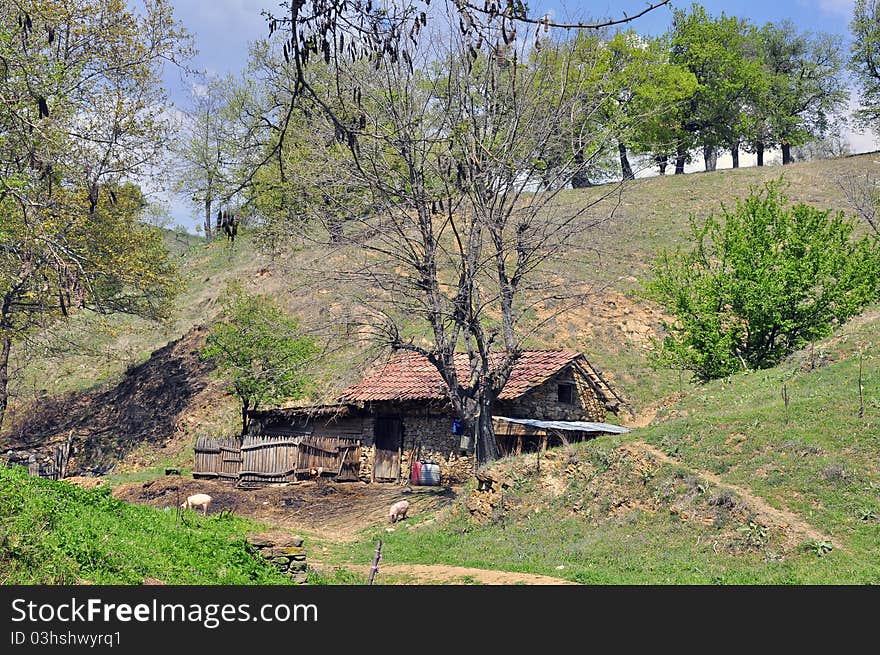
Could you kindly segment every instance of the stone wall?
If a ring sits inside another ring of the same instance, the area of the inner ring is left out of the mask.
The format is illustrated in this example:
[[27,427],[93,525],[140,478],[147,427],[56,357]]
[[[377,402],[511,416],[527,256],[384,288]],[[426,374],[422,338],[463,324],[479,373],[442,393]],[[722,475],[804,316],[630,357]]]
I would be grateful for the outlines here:
[[300,537],[290,537],[280,541],[258,536],[251,536],[247,541],[255,555],[259,556],[270,563],[296,583],[302,584],[307,582],[307,569],[306,552],[303,546],[304,540]]
[[[510,401],[501,401],[496,405],[495,415],[505,416],[513,418],[528,418],[544,420],[585,421],[605,421],[606,411],[585,378],[578,372],[568,367],[539,386],[517,399]],[[558,401],[558,384],[572,384],[576,387],[572,405]]]
[[[467,455],[460,455],[460,435],[452,435],[452,413],[436,413],[417,406],[399,407],[399,415],[403,424],[402,452],[400,465],[401,481],[409,480],[411,462],[417,458],[426,461],[433,461],[440,465],[442,484],[464,482],[473,472],[472,458]],[[361,455],[360,480],[371,481],[374,450],[373,418],[365,418]],[[393,415],[390,411],[384,415]]]
[[441,479],[442,484],[465,482],[473,470],[472,457],[460,454],[460,435],[452,434],[453,415],[449,414],[422,416],[404,416],[404,442],[401,466],[402,476],[407,477],[410,471],[411,463],[410,457],[424,461],[432,461],[440,465]]

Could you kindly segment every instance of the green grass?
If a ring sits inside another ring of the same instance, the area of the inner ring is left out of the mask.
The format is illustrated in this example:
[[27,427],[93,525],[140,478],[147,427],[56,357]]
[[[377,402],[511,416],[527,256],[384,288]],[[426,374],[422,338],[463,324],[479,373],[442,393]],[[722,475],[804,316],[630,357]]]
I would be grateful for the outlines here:
[[[563,474],[564,492],[554,496],[531,475],[521,474],[510,493],[511,508],[502,522],[479,526],[461,512],[418,529],[370,529],[354,544],[327,544],[326,563],[370,562],[376,538],[383,538],[385,563],[435,563],[536,573],[591,583],[880,583],[880,381],[877,307],[838,331],[831,340],[795,356],[775,369],[742,374],[697,388],[675,372],[651,370],[647,349],[627,335],[617,318],[586,329],[589,316],[576,312],[553,321],[530,340],[530,347],[571,347],[583,350],[640,410],[681,391],[682,401],[661,414],[658,424],[621,438],[603,438],[572,450],[572,472]],[[83,492],[3,471],[0,480],[0,513],[5,547],[0,575],[11,581],[89,581],[138,582],[148,575],[169,582],[251,582],[273,572],[236,567],[246,524],[235,519],[188,517],[185,525],[176,524],[175,515],[118,503],[103,492]],[[98,318],[83,312],[55,334],[58,344],[73,342],[76,353],[50,348],[18,355],[25,367],[16,390],[21,400],[115,381],[128,365],[141,362],[155,349],[216,315],[227,280],[241,281],[247,289],[270,294],[309,327],[342,330],[354,290],[325,275],[342,255],[303,247],[276,259],[257,253],[251,235],[244,231],[232,249],[224,242],[179,241],[173,245],[186,285],[174,317],[163,327],[123,317]],[[616,293],[638,308],[652,308],[638,294],[658,251],[684,245],[690,213],[702,216],[749,193],[749,188],[785,173],[790,200],[835,210],[848,210],[835,181],[842,175],[879,170],[877,154],[775,167],[637,180],[627,186],[612,219],[583,233],[583,252],[560,263],[560,275],[594,284],[598,295]],[[788,544],[781,534],[757,535],[740,503],[730,513],[710,503],[725,491],[698,482],[697,470],[706,470],[798,515],[841,545],[826,554],[820,544]],[[332,344],[317,374],[320,391],[327,396],[358,377],[369,353],[355,333]],[[640,472],[622,456],[628,439],[645,439],[680,462]],[[182,426],[187,440],[234,425],[236,410],[230,398],[219,398],[194,426]],[[114,476],[115,483],[159,476],[168,456],[159,451],[145,471]],[[309,574],[315,584],[356,584],[361,577],[343,570]],[[603,189],[564,192],[560,201],[583,205]],[[864,417],[858,417],[858,351],[863,356]],[[607,214],[615,201],[609,198],[593,211]],[[681,512],[695,512],[707,521],[683,520]],[[791,399],[787,412],[780,394],[784,383]],[[223,572],[206,553],[222,553]],[[404,333],[419,338],[419,327],[410,324]],[[635,501],[634,506],[614,509],[620,499]],[[526,459],[510,465],[528,468]]]
[[0,584],[141,584],[148,576],[169,584],[284,584],[289,580],[273,567],[246,551],[245,536],[259,527],[248,521],[220,514],[203,517],[192,511],[184,512],[179,522],[176,509],[164,511],[145,506],[127,504],[112,497],[107,487],[84,491],[68,483],[29,477],[23,467],[0,468]]
[[[833,346],[821,348],[830,352],[832,361],[810,371],[809,351],[801,353],[776,369],[746,373],[712,383],[685,397],[664,422],[640,432],[642,437],[689,466],[720,472],[726,480],[749,488],[777,507],[787,507],[804,517],[808,522],[843,542],[856,561],[880,563],[880,522],[875,517],[880,514],[880,386],[878,323],[875,310],[871,319],[857,319],[832,338]],[[863,416],[859,418],[859,349],[862,353]],[[787,411],[781,394],[783,383],[788,391],[789,405]],[[741,435],[733,447],[731,435]]]
[[[593,498],[587,477],[585,485],[572,484],[559,499],[543,495],[527,483],[513,490],[508,500],[514,505],[503,521],[480,526],[461,509],[451,519],[412,530],[399,529],[389,534],[382,529],[366,532],[358,543],[341,546],[332,555],[339,561],[368,562],[377,538],[383,539],[383,558],[386,563],[442,564],[547,575],[585,584],[799,584],[880,583],[880,560],[870,552],[856,551],[857,540],[848,541],[846,551],[837,549],[821,553],[806,542],[787,550],[780,535],[752,526],[746,516],[718,514],[712,524],[695,523],[670,510],[682,502],[686,475],[662,465],[644,490],[649,494],[659,494],[677,479],[681,488],[652,512],[638,507],[616,514],[610,513],[607,499]],[[722,494],[710,485],[694,502],[706,506]],[[597,444],[575,448],[578,454],[588,459],[599,448]],[[529,506],[538,497],[538,513],[518,507],[526,498]],[[572,512],[574,505],[593,506],[587,514]],[[616,493],[624,493],[631,482],[618,480]],[[760,535],[753,544],[748,541],[749,532]]]
[[[827,341],[794,355],[774,369],[743,373],[696,388],[661,415],[659,423],[619,437],[604,437],[551,452],[544,467],[563,482],[553,494],[536,471],[535,454],[503,462],[515,482],[507,497],[508,511],[502,520],[479,525],[460,506],[450,517],[425,526],[386,533],[383,526],[365,532],[357,543],[339,546],[331,552],[336,561],[368,562],[377,538],[383,539],[383,558],[388,563],[442,564],[542,574],[593,584],[880,584],[880,342],[877,338],[880,315],[875,307],[841,328]],[[699,476],[705,470],[795,515],[832,538],[838,547],[829,549],[822,542],[759,523],[747,501]],[[660,448],[674,459],[674,464],[635,460],[626,445],[640,439]],[[862,361],[863,415],[859,417],[859,353]],[[790,400],[787,411],[780,391],[784,383]],[[414,516],[412,525],[428,517]]]

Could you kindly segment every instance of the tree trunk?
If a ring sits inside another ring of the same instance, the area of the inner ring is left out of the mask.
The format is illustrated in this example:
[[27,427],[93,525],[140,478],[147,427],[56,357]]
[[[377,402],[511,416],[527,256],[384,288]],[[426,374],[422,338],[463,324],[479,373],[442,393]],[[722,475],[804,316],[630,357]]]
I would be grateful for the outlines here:
[[635,177],[627,157],[627,150],[625,144],[622,142],[618,142],[618,149],[622,175],[622,179],[625,181],[634,180]]
[[666,174],[666,170],[668,162],[668,155],[655,155],[655,162],[659,168],[659,174],[662,176]]
[[717,151],[713,145],[704,145],[703,148],[704,163],[705,171],[710,172],[716,170],[717,162]]
[[248,400],[244,400],[242,404],[242,412],[241,416],[242,420],[242,436],[247,435],[248,433],[248,412],[250,404]]
[[330,243],[337,244],[342,242],[344,235],[343,221],[335,217],[327,220],[327,226]]
[[575,162],[578,167],[576,172],[572,176],[570,181],[572,188],[576,189],[589,187],[593,186],[589,178],[587,167],[583,167],[583,154],[580,152],[576,152],[574,158]]
[[210,242],[212,239],[212,216],[211,212],[212,204],[212,200],[209,198],[205,198],[205,220],[204,224],[206,240]]
[[734,144],[731,146],[732,166],[735,169],[739,168],[739,144]]
[[761,167],[764,166],[764,143],[759,141],[756,145],[757,166]]
[[678,146],[676,153],[675,174],[677,175],[684,174],[684,170],[687,156],[687,150],[682,146]]
[[9,380],[8,375],[8,365],[12,342],[11,337],[6,336],[2,338],[2,350],[0,350],[0,428],[2,428],[4,418],[8,403],[8,384]]
[[593,186],[593,185],[588,176],[585,172],[581,171],[572,176],[570,183],[573,189],[587,188]]
[[500,458],[500,452],[497,445],[492,418],[492,403],[490,399],[483,397],[480,401],[475,426],[476,430],[475,438],[476,464],[476,469],[481,467]]
[[793,159],[791,155],[791,144],[783,142],[781,145],[782,155],[782,161],[783,165],[787,165],[793,162]]

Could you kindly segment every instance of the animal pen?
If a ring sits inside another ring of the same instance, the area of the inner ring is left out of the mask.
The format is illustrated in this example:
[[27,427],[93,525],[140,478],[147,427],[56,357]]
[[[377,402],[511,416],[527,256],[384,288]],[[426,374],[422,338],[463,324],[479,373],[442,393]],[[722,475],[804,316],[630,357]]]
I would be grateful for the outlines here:
[[221,439],[204,437],[198,439],[195,448],[194,478],[216,478],[248,484],[264,484],[294,482],[303,477],[311,477],[313,471],[319,471],[337,481],[357,481],[360,465],[360,440],[351,438],[308,435],[282,435],[278,436],[246,435],[241,438],[225,438]]

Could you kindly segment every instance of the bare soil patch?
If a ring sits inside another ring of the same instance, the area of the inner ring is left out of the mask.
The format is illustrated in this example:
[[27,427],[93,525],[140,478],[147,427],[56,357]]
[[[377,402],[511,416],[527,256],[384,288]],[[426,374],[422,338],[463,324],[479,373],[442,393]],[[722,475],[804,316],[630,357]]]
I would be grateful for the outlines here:
[[295,484],[266,486],[258,489],[240,489],[229,483],[169,476],[150,481],[124,484],[114,488],[113,496],[128,502],[147,504],[159,508],[174,507],[189,495],[196,493],[208,493],[212,498],[209,515],[225,510],[284,529],[306,531],[331,540],[346,541],[354,539],[359,531],[382,522],[388,522],[388,508],[398,500],[408,500],[411,506],[410,514],[434,513],[453,503],[458,493],[455,488],[439,487],[408,487],[395,484],[366,484],[359,482],[336,483],[307,481]]
[[208,333],[204,327],[196,327],[182,337],[153,352],[145,362],[129,369],[117,384],[82,392],[73,392],[34,401],[18,414],[22,417],[0,439],[0,450],[25,451],[48,457],[56,445],[63,443],[72,435],[74,451],[67,470],[74,474],[90,473],[103,474],[115,467],[135,449],[146,444],[158,449],[163,448],[184,430],[184,417],[189,421],[197,408],[215,404],[219,391],[209,378],[213,365],[200,359],[198,353]]
[[[502,585],[573,585],[577,583],[555,577],[533,574],[492,570],[436,564],[393,564],[385,565],[380,563],[378,575],[380,581],[382,574],[411,577],[415,584],[465,584]],[[344,565],[345,569],[362,574],[367,578],[369,574],[370,566]],[[320,569],[321,565],[315,567]]]

